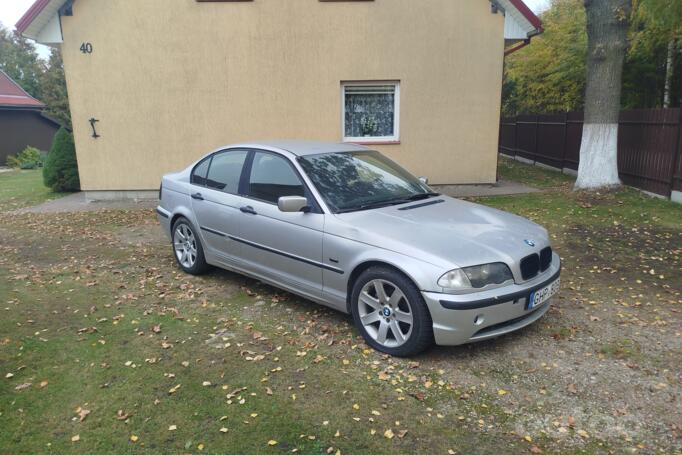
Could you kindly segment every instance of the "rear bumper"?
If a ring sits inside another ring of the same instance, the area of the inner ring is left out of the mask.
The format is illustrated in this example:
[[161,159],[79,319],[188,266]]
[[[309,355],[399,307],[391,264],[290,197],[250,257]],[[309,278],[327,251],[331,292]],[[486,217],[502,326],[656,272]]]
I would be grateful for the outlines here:
[[551,300],[532,310],[526,310],[526,304],[531,292],[542,288],[559,278],[561,265],[558,255],[554,254],[550,268],[536,278],[520,285],[514,284],[488,291],[470,294],[458,295],[428,292],[422,292],[432,317],[435,342],[440,345],[456,345],[493,338],[522,328],[540,319],[549,309]]
[[171,213],[166,210],[161,206],[157,206],[156,210],[158,219],[160,223],[165,234],[170,238],[170,232],[171,228],[170,224],[171,220]]

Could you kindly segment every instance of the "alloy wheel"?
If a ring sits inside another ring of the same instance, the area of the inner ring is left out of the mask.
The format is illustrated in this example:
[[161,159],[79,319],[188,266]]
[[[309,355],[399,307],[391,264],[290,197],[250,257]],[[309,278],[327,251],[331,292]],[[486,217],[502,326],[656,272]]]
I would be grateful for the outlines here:
[[358,315],[365,330],[371,338],[383,346],[391,348],[399,347],[409,340],[414,323],[413,315],[410,303],[404,293],[394,284],[389,281],[375,278],[364,285],[358,298]]
[[188,269],[192,268],[196,262],[197,258],[197,242],[194,234],[191,228],[186,224],[182,223],[176,226],[174,237],[174,245],[175,253],[179,263],[184,267]]

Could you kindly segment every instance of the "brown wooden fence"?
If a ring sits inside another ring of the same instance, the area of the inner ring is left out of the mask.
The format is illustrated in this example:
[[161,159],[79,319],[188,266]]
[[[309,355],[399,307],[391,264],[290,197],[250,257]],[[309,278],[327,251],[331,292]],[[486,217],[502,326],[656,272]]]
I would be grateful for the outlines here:
[[[671,191],[682,191],[682,109],[674,109],[644,109],[623,111],[620,116],[618,140],[618,165],[622,183],[670,198]],[[583,116],[582,112],[570,112],[562,114],[542,115],[522,115],[512,118],[501,118],[499,152],[504,154],[523,158],[560,169],[577,170],[582,136]]]

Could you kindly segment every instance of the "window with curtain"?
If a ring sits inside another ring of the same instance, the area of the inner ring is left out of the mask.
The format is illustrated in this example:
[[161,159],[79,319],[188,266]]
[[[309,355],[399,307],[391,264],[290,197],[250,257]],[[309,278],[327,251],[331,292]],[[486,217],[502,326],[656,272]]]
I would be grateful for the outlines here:
[[399,141],[399,83],[395,82],[362,83],[356,82],[348,82],[342,84],[343,108],[343,122],[344,140],[351,142],[368,142]]

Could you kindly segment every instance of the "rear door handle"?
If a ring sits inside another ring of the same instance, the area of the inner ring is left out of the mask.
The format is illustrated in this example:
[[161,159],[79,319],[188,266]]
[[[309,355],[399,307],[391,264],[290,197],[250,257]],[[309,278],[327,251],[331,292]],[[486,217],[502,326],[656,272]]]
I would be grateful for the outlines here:
[[199,200],[204,200],[203,195],[202,197],[201,193],[196,193],[191,195],[192,199]]
[[244,206],[240,208],[240,210],[241,212],[254,215],[257,215],[257,213],[252,206]]

